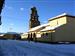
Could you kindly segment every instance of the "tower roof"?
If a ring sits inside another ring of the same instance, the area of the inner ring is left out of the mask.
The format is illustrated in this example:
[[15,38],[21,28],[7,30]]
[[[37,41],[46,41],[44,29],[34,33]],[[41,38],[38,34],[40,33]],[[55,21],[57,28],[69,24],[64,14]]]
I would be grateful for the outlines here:
[[39,17],[37,11],[36,7],[32,7],[31,10],[31,15],[29,23],[29,28],[32,28],[37,26],[40,25],[40,22],[38,18]]
[[30,8],[32,9],[36,9],[35,5],[34,7]]

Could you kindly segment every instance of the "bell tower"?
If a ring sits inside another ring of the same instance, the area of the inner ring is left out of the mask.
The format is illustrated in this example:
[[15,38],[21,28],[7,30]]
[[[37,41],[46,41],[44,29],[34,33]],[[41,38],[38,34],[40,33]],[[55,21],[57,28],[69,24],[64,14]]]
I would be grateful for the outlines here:
[[40,20],[39,22],[38,17],[39,17],[37,13],[36,7],[32,7],[34,8],[31,8],[31,14],[29,24],[29,29],[31,29],[32,28],[40,25]]
[[1,24],[1,13],[3,8],[4,2],[6,0],[0,0],[0,26]]

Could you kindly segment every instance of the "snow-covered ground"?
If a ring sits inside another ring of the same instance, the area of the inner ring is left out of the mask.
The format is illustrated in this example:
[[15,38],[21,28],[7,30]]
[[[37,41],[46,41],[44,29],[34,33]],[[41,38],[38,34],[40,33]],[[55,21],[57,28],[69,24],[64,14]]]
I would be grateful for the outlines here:
[[75,56],[75,44],[48,44],[40,43],[30,42],[30,43],[26,41],[10,40],[0,40],[0,56]]

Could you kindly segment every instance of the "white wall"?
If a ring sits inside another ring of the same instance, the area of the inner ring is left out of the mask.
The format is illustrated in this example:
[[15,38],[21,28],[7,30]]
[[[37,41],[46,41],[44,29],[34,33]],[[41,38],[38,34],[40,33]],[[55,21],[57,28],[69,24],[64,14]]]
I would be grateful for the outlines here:
[[55,36],[54,40],[57,41],[75,41],[75,20],[72,21],[67,24],[60,27],[56,29]]

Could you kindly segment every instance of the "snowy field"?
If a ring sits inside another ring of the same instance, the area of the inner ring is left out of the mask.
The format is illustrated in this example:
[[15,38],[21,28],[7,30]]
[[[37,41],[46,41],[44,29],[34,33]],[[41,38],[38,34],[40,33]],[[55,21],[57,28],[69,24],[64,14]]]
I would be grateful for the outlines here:
[[0,40],[0,56],[75,56],[75,44],[48,44],[40,43],[30,42],[30,43],[26,41],[10,40]]

